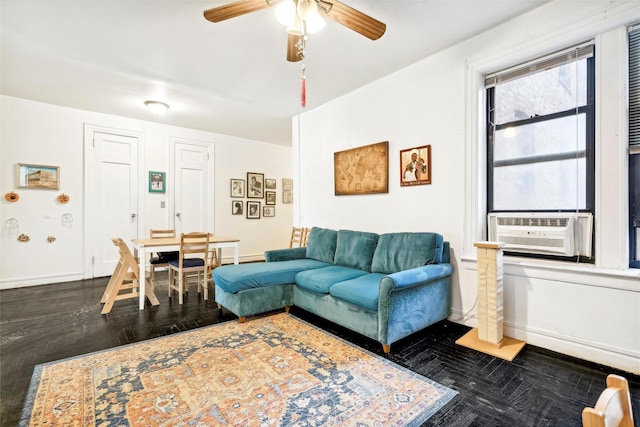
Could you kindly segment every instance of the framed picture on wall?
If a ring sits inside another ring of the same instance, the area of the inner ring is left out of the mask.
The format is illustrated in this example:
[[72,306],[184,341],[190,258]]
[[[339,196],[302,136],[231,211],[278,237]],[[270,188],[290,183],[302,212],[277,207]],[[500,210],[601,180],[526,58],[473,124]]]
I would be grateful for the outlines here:
[[267,179],[269,178],[265,179],[265,188],[268,189],[276,189],[276,179]]
[[260,173],[247,172],[247,198],[264,198],[264,174]]
[[243,201],[232,201],[232,215],[243,215],[244,211]]
[[401,186],[407,186],[431,184],[431,145],[426,145],[400,151],[400,182]]
[[282,181],[282,200],[283,204],[291,204],[292,202],[293,179],[283,178]]
[[166,173],[164,172],[153,171],[149,171],[149,192],[156,193],[166,193]]
[[245,180],[243,179],[231,179],[230,182],[230,196],[233,198],[243,198],[245,195]]
[[22,188],[50,189],[57,190],[60,188],[60,168],[57,166],[50,166],[18,163],[16,166],[17,176],[17,187]]
[[260,211],[261,203],[257,201],[247,201],[246,204],[247,204],[246,209],[246,218],[249,219],[259,219],[260,217]]
[[263,216],[266,217],[274,217],[275,215],[275,207],[271,206],[264,206],[263,209]]
[[276,192],[274,191],[266,191],[265,194],[265,204],[268,205],[275,205],[276,203]]

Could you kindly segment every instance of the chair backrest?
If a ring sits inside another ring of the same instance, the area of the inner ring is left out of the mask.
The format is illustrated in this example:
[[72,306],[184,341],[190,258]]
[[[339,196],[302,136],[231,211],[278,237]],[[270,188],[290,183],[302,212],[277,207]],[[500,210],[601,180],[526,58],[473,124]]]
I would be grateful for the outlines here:
[[171,238],[176,237],[176,230],[174,229],[150,229],[150,237],[151,239],[156,238]]
[[112,241],[115,246],[118,247],[120,258],[119,263],[122,264],[122,267],[128,269],[134,274],[136,278],[139,278],[139,267],[137,262],[135,258],[126,244],[122,238],[112,238]]
[[593,408],[585,408],[582,413],[582,417],[583,427],[633,427],[634,425],[629,389],[627,380],[620,376],[611,374],[606,378],[607,387],[601,394]]
[[311,229],[312,228],[306,227],[305,226],[303,234],[303,238],[301,246],[305,246],[306,248],[308,239]]
[[206,262],[209,255],[209,232],[193,232],[191,233],[182,233],[181,236],[180,253],[179,264],[181,269],[184,258],[201,258]]
[[290,242],[290,248],[306,246],[307,236],[308,232],[308,228],[298,227],[293,227]]

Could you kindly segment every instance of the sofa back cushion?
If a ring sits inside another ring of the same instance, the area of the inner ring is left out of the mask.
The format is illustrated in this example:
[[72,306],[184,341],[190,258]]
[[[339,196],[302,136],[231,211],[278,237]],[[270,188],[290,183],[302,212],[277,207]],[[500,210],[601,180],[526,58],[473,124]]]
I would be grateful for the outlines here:
[[415,268],[428,264],[440,263],[442,261],[443,245],[443,238],[440,234],[425,232],[415,233],[404,232],[400,233],[393,233],[383,234],[379,236],[377,246],[372,261],[371,272],[378,273],[390,274],[404,270]]
[[373,255],[378,241],[378,234],[374,233],[348,230],[338,230],[337,243],[334,264],[342,266],[354,268],[365,271],[370,272]]
[[334,258],[336,250],[337,234],[339,233],[335,230],[325,229],[318,227],[313,227],[308,237],[306,253],[306,257],[320,261],[332,264],[334,263]]

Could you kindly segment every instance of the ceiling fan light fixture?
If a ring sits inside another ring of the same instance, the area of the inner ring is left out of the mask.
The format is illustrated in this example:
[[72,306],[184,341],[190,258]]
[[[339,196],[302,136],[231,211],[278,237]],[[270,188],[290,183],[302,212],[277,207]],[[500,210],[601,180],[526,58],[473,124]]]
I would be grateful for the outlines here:
[[309,19],[305,21],[307,33],[312,34],[316,33],[323,29],[325,25],[325,21],[320,14],[316,14]]
[[300,19],[306,21],[312,18],[313,16],[318,14],[318,7],[315,0],[298,0],[296,11]]
[[144,102],[144,105],[152,112],[156,114],[160,114],[168,110],[169,109],[169,105],[163,102],[157,101],[149,100]]
[[292,0],[281,0],[276,7],[274,12],[277,19],[280,23],[286,27],[291,26],[296,16],[296,3]]

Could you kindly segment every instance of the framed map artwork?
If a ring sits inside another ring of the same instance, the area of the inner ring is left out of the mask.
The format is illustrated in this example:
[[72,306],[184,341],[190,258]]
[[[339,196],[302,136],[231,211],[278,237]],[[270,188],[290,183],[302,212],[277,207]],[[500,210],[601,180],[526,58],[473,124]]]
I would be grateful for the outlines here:
[[377,143],[334,153],[334,183],[335,195],[357,195],[383,193],[388,193],[388,141]]

